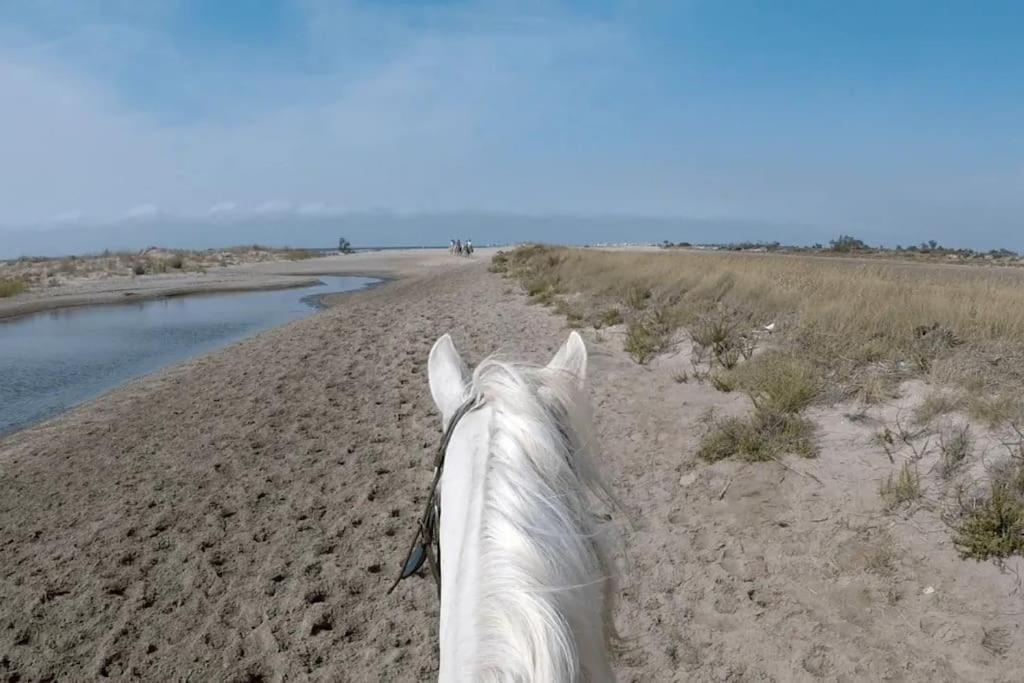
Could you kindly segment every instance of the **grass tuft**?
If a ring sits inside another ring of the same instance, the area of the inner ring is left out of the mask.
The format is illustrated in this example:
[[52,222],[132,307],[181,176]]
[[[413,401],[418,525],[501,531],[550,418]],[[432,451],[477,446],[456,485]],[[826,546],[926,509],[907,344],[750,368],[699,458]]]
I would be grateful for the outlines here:
[[627,328],[624,348],[639,364],[645,364],[657,355],[671,347],[673,334],[677,327],[672,312],[664,308],[659,308],[646,311],[630,322]]
[[5,298],[14,296],[23,292],[27,289],[27,284],[23,281],[19,279],[0,279],[0,298]]
[[775,352],[762,355],[734,372],[738,386],[749,394],[755,406],[769,411],[790,414],[800,413],[816,399],[822,389],[822,379],[817,369],[807,361],[790,355]]
[[940,471],[943,477],[949,478],[956,474],[960,467],[969,456],[974,446],[969,424],[952,425],[941,431],[939,435],[940,465]]
[[709,461],[717,461],[735,455],[751,461],[762,461],[774,459],[780,455],[790,453],[804,457],[813,457],[817,455],[817,449],[814,425],[808,420],[798,415],[756,409],[751,416],[726,418],[712,423],[709,429],[702,439],[698,449],[698,456]]
[[915,501],[921,497],[922,493],[920,478],[916,465],[913,466],[908,462],[903,464],[896,476],[891,473],[880,484],[879,493],[887,509],[892,510]]

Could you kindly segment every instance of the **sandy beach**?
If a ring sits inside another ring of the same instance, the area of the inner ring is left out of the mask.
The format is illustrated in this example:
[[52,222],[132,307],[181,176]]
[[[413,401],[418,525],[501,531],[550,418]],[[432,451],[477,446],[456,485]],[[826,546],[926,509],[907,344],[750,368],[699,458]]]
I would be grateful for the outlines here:
[[[435,338],[448,331],[469,363],[493,352],[545,362],[568,333],[562,317],[530,303],[515,283],[487,272],[488,252],[463,260],[438,251],[364,253],[291,263],[258,264],[223,278],[252,282],[351,273],[394,278],[384,286],[334,297],[328,310],[127,384],[60,417],[0,440],[0,679],[25,681],[99,679],[278,681],[283,680],[420,681],[436,676],[437,599],[430,578],[414,578],[385,596],[424,500],[440,426],[425,377],[427,355]],[[743,397],[672,379],[681,353],[639,367],[622,349],[622,329],[582,330],[591,354],[590,374],[604,471],[631,518],[617,626],[624,638],[614,664],[621,681],[716,680],[1016,680],[1024,664],[1019,578],[993,564],[959,560],[937,512],[905,517],[882,514],[877,481],[892,466],[872,440],[873,425],[847,420],[844,405],[813,409],[821,434],[821,457],[786,463],[701,462],[695,456],[701,417],[711,406],[726,414],[744,409]]]

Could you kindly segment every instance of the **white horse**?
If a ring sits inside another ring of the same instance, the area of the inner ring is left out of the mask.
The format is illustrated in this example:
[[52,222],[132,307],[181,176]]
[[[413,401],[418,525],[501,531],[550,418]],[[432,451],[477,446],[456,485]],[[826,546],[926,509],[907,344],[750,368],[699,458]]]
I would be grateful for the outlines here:
[[448,441],[440,477],[440,681],[614,681],[609,662],[609,645],[614,632],[611,616],[615,586],[608,545],[608,529],[600,529],[595,503],[615,507],[614,499],[599,476],[591,456],[594,444],[589,403],[585,393],[587,353],[581,337],[574,331],[546,368],[487,359],[470,374],[447,333],[433,345],[428,364],[430,392],[441,414]]

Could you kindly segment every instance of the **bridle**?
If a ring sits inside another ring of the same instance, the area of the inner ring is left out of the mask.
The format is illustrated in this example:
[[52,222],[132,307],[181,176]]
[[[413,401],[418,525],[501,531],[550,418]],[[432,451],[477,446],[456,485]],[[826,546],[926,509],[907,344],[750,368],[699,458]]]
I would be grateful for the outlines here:
[[426,505],[411,543],[400,573],[388,590],[387,595],[393,591],[400,581],[413,575],[421,568],[425,561],[429,560],[431,573],[435,581],[439,598],[441,589],[440,547],[439,543],[440,501],[437,496],[438,486],[443,470],[446,451],[457,424],[466,414],[482,405],[483,401],[480,397],[472,397],[463,403],[452,416],[446,429],[443,434],[435,455],[433,479],[430,487]]

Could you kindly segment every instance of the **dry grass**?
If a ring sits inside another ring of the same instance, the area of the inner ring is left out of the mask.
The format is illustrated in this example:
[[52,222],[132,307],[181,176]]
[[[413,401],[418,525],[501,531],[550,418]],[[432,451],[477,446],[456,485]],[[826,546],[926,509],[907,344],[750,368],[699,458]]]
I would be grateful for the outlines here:
[[879,493],[886,506],[890,510],[909,504],[917,500],[922,496],[921,479],[916,466],[908,462],[903,465],[895,476],[890,473],[880,484]]
[[951,424],[939,432],[940,472],[944,478],[949,478],[956,474],[962,465],[972,453],[974,442],[968,423],[961,424]]
[[756,409],[751,415],[744,417],[732,417],[714,422],[701,440],[697,454],[706,460],[715,461],[728,457],[737,456],[753,461],[772,460],[783,454],[792,454],[808,458],[817,456],[817,447],[814,425],[808,420],[798,415]]
[[26,290],[27,286],[25,282],[19,279],[0,279],[0,298],[7,298],[18,294]]
[[[627,349],[642,364],[670,347],[678,329],[684,328],[696,345],[709,350],[712,363],[722,368],[741,367],[751,352],[750,342],[766,324],[775,323],[770,345],[804,361],[826,380],[831,398],[860,398],[866,402],[882,400],[904,379],[919,375],[962,390],[964,409],[994,425],[1023,414],[1019,387],[1024,381],[1024,274],[1020,269],[951,266],[805,256],[687,251],[651,252],[585,250],[531,246],[504,253],[491,267],[517,279],[536,302],[551,305],[561,297],[572,297],[578,320],[596,320],[613,306],[627,326]],[[945,413],[949,406],[932,405],[927,411]]]

